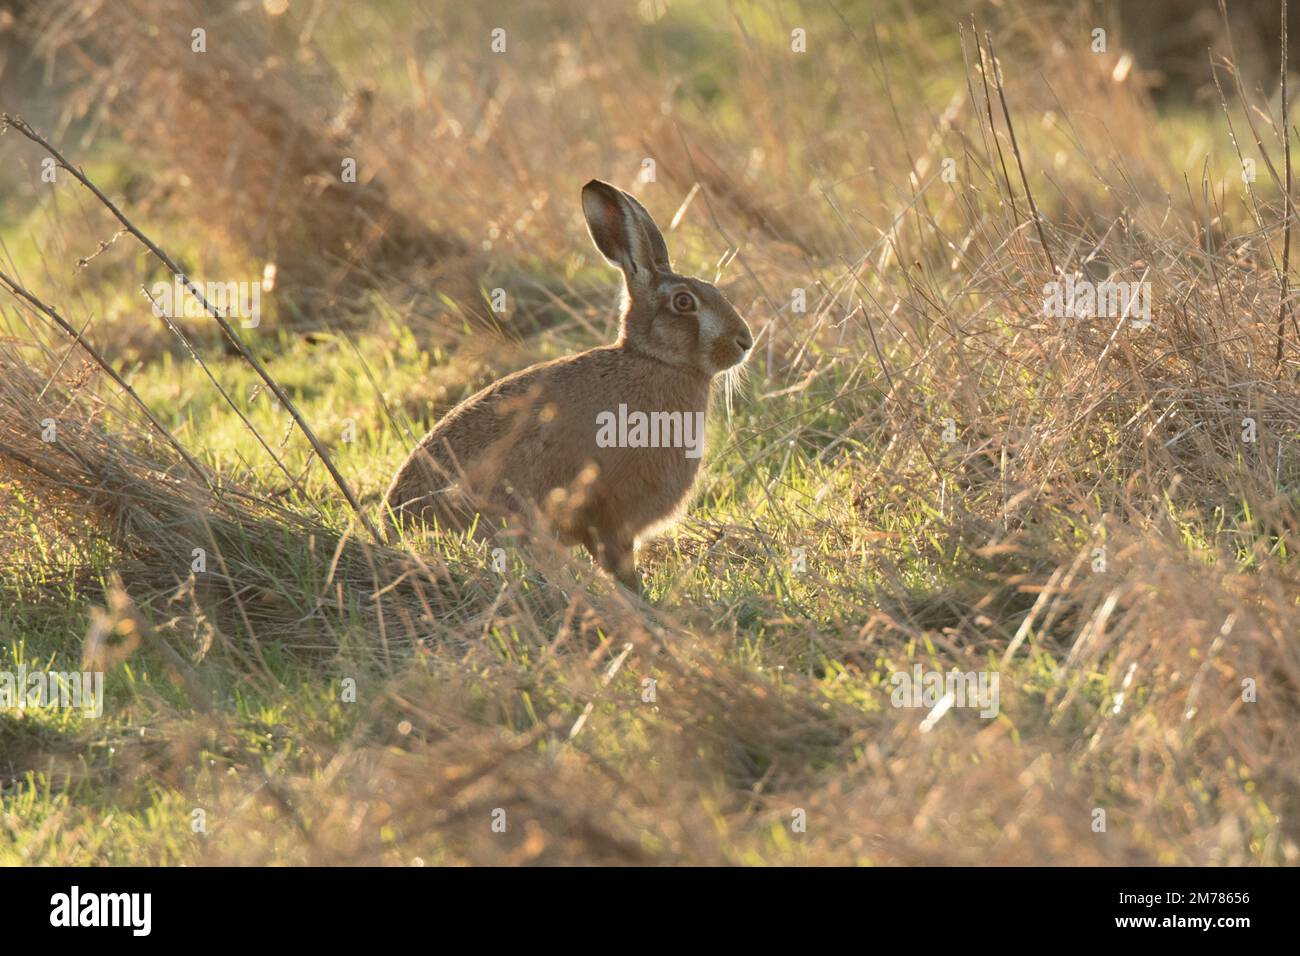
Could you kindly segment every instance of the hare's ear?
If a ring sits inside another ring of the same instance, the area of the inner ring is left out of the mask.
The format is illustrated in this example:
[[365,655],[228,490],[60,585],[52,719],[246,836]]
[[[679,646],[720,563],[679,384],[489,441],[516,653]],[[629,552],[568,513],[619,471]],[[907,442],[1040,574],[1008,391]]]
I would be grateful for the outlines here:
[[592,179],[582,189],[582,205],[589,231],[595,245],[608,261],[622,269],[630,282],[660,272],[672,271],[665,241],[659,229],[646,209],[632,196],[607,183]]

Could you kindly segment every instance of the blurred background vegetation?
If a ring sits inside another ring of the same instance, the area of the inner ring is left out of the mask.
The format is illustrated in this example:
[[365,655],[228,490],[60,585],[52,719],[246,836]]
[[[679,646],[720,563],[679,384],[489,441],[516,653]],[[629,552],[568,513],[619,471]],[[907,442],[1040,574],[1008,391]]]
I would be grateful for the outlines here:
[[[589,245],[577,199],[594,176],[634,191],[663,225],[678,268],[719,282],[760,338],[745,381],[711,419],[711,455],[687,519],[643,550],[649,593],[638,601],[540,540],[499,573],[471,540],[368,541],[311,447],[209,318],[159,322],[142,292],[169,275],[65,169],[44,182],[41,149],[10,128],[0,135],[0,269],[68,318],[196,458],[210,480],[198,482],[116,386],[29,302],[0,289],[0,667],[106,668],[110,695],[102,721],[63,711],[0,712],[0,861],[8,863],[766,863],[1295,864],[1300,683],[1294,540],[1300,487],[1300,334],[1291,313],[1278,3],[859,2],[349,3],[332,0],[12,0],[0,10],[0,109],[30,122],[198,280],[263,282],[262,322],[239,333],[310,422],[370,514],[413,440],[455,403],[507,371],[614,339],[617,279]],[[1000,673],[1001,715],[988,722],[957,708],[922,730],[925,713],[890,706],[891,675],[914,666]],[[1044,318],[1041,288],[1064,274],[1151,282],[1156,304],[1152,328]],[[61,441],[41,443],[37,422],[58,419]],[[1242,418],[1257,420],[1260,441],[1242,443]],[[211,554],[206,572],[191,568],[196,542]]]

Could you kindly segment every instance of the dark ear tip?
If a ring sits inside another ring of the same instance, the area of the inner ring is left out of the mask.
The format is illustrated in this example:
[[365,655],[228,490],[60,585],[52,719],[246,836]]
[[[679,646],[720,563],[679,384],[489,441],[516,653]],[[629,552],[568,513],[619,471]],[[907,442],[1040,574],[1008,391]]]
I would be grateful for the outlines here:
[[613,190],[616,188],[604,181],[592,178],[583,187],[582,192],[586,193],[590,191],[596,191]]

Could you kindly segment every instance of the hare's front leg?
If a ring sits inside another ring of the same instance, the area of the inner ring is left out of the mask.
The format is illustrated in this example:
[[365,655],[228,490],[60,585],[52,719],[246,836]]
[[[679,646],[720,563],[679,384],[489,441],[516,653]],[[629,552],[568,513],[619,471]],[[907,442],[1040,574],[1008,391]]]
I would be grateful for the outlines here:
[[625,586],[636,593],[640,593],[642,588],[641,578],[635,564],[635,539],[616,534],[601,536],[589,533],[584,543],[594,560],[604,569]]

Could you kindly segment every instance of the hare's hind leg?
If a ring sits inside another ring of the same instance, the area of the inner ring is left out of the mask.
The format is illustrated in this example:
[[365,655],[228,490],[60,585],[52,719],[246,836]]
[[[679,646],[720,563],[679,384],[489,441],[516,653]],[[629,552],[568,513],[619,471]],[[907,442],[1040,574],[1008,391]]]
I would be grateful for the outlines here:
[[423,524],[431,529],[461,533],[473,525],[473,509],[466,506],[458,488],[453,485],[421,495],[403,498],[390,495],[387,503],[388,509],[387,514],[391,540],[394,532],[400,527],[408,529],[415,525]]

